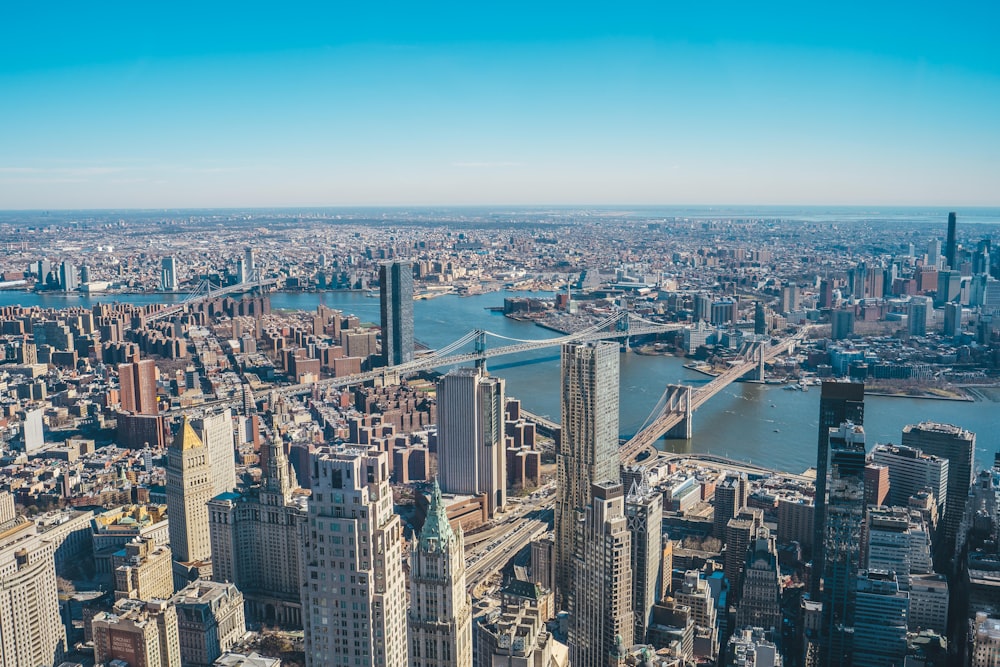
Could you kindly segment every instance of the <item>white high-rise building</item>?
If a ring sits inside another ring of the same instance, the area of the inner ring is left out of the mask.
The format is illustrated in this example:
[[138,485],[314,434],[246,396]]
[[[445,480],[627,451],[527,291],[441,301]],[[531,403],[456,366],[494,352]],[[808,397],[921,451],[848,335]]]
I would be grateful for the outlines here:
[[877,444],[870,453],[871,460],[877,464],[886,466],[889,471],[889,487],[888,504],[903,507],[907,505],[910,497],[925,489],[933,491],[940,516],[945,512],[948,486],[949,462],[947,458],[926,454],[920,450],[912,447],[887,444]]
[[408,613],[411,665],[415,667],[472,667],[472,627],[471,598],[466,590],[464,540],[461,529],[454,531],[449,524],[439,486],[435,481],[427,516],[418,538],[413,545],[410,560],[410,609]]
[[207,503],[213,496],[212,472],[210,451],[201,440],[185,416],[177,434],[167,453],[166,479],[166,496],[169,520],[168,525],[171,549],[175,560],[184,563],[204,562],[211,558],[211,546]]
[[224,411],[191,420],[191,425],[201,440],[208,448],[211,459],[211,472],[213,496],[233,490],[236,486],[234,429],[231,409],[227,408]]
[[177,273],[177,265],[175,257],[169,256],[161,259],[161,284],[160,286],[162,291],[177,291],[179,288],[179,281]]
[[574,557],[574,590],[570,598],[570,626],[568,638],[571,664],[575,667],[608,667],[614,655],[624,660],[626,652],[634,643],[634,615],[632,599],[631,536],[628,530],[621,484],[616,482],[598,482],[593,485],[591,504],[576,522],[576,551]]
[[387,453],[362,447],[320,447],[311,457],[312,496],[309,501],[307,540],[304,545],[302,602],[306,666],[339,666],[404,667],[408,665],[406,586],[402,568],[402,531],[399,516],[394,513]]
[[[3,592],[0,596],[0,663],[6,667],[32,667],[60,664],[66,647],[66,634],[60,615],[54,556],[55,544],[38,534],[34,523],[13,516],[13,502],[3,502],[4,507],[0,514],[0,586]],[[0,498],[6,499],[10,495],[3,491]]]
[[576,550],[576,514],[591,505],[591,487],[597,482],[620,481],[618,448],[619,422],[619,345],[613,342],[597,342],[585,344],[563,344],[561,352],[561,434],[557,450],[558,481],[555,514],[556,603],[566,609],[573,587],[573,556]]
[[506,506],[506,451],[504,445],[504,380],[486,375],[481,369],[461,368],[452,371],[443,377],[438,386],[437,402],[438,430],[438,466],[441,488],[448,493],[467,495],[487,494],[488,499],[488,511],[491,517]]

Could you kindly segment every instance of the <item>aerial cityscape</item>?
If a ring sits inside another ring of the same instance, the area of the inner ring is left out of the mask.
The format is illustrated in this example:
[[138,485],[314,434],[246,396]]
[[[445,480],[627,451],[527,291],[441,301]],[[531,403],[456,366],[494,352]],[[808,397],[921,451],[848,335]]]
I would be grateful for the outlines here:
[[986,2],[936,7],[887,3],[760,6],[735,3],[442,3],[18,4],[4,9],[0,64],[0,464],[0,667],[1000,667],[1000,248],[1000,51],[995,46],[1000,10]]

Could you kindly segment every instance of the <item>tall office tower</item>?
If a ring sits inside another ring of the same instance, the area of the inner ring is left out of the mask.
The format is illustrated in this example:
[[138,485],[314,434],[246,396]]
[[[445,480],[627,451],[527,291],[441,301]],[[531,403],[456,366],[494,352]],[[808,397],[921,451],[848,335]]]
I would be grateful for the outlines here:
[[504,445],[504,412],[505,400],[503,379],[489,376],[480,368],[458,368],[445,375],[438,384],[437,403],[438,429],[438,468],[441,487],[445,492],[466,495],[486,494],[488,499],[488,512],[491,517],[506,505],[506,453]]
[[911,336],[916,336],[921,337],[926,336],[928,315],[931,310],[931,306],[927,297],[915,296],[909,302],[907,308],[908,331]]
[[754,316],[754,333],[757,335],[762,335],[767,333],[767,321],[765,308],[762,302],[759,301],[755,303]]
[[591,505],[591,488],[595,482],[617,481],[620,477],[618,451],[619,399],[619,351],[617,342],[598,342],[587,344],[563,344],[561,351],[561,436],[557,448],[557,470],[558,474],[555,519],[556,600],[559,607],[567,609],[573,583],[573,557],[575,546],[577,512]]
[[903,665],[907,650],[907,622],[909,610],[908,595],[900,590],[893,572],[882,570],[861,571],[858,577],[854,612],[853,667],[884,667],[888,665]]
[[248,615],[254,622],[285,627],[302,627],[300,591],[302,585],[300,544],[307,518],[304,501],[292,497],[292,477],[282,441],[277,437],[269,440],[262,448],[262,476],[260,484],[241,493],[222,493],[209,502],[209,519],[214,581],[233,582],[244,595]]
[[961,304],[953,302],[947,302],[944,306],[943,330],[941,334],[947,338],[955,338],[961,334],[962,316],[962,308]]
[[175,257],[169,256],[161,259],[161,277],[160,286],[162,291],[177,291],[179,288],[179,281],[177,273],[177,265]]
[[243,259],[238,259],[236,263],[236,279],[238,283],[243,283],[248,282],[248,273],[246,268],[246,264]]
[[872,505],[877,507],[883,505],[888,496],[889,486],[889,472],[887,467],[870,461],[865,468],[865,501],[866,505]]
[[207,503],[213,496],[212,472],[210,452],[195,432],[185,416],[167,453],[166,480],[166,497],[169,520],[168,524],[171,548],[175,560],[184,563],[207,561],[211,556],[211,546]]
[[98,612],[91,620],[95,659],[98,664],[113,664],[117,661],[148,667],[181,667],[180,643],[176,608],[166,600],[145,601],[133,599],[123,599],[116,603],[112,612]]
[[957,253],[956,230],[957,224],[955,211],[948,214],[948,223],[945,252],[945,262],[948,268],[954,270],[958,270],[957,259]]
[[411,660],[413,665],[423,667],[472,667],[472,629],[471,598],[466,591],[464,541],[461,529],[456,532],[450,526],[438,484],[435,481],[426,519],[410,555],[410,608],[408,615]]
[[918,511],[900,507],[870,508],[866,522],[864,566],[871,570],[883,570],[895,572],[901,590],[909,591],[911,576],[929,574],[933,572],[930,535]]
[[63,292],[76,291],[79,287],[79,278],[76,266],[69,261],[63,261],[60,267],[59,284]]
[[649,487],[643,474],[637,482],[633,482],[626,496],[625,509],[628,530],[631,536],[631,567],[633,582],[634,637],[637,644],[647,642],[647,632],[650,625],[653,605],[661,599],[665,593],[662,586],[663,548],[662,531],[663,509],[663,496],[660,491]]
[[730,519],[734,518],[746,506],[748,494],[748,486],[746,474],[726,473],[722,481],[716,485],[714,505],[713,534],[717,539],[724,540],[727,526]]
[[941,260],[941,244],[940,240],[935,238],[928,242],[927,253],[927,264],[932,267],[940,268]]
[[798,286],[794,284],[787,284],[782,287],[781,304],[781,309],[783,313],[789,313],[797,310],[799,306],[798,299],[799,299]]
[[736,628],[759,627],[764,629],[779,630],[781,626],[781,604],[782,586],[775,540],[773,536],[762,534],[752,542],[744,568],[742,590],[736,616]]
[[631,537],[627,527],[622,488],[618,482],[603,481],[593,484],[591,493],[592,501],[576,524],[576,551],[574,557],[574,591],[570,598],[570,625],[568,637],[571,664],[575,667],[605,667],[622,664],[626,650],[634,644],[634,629],[632,596]]
[[555,574],[554,561],[554,541],[547,536],[531,542],[530,562],[531,580],[550,590],[554,589]]
[[55,544],[37,533],[35,524],[23,518],[12,517],[12,511],[6,509],[0,525],[0,589],[3,593],[0,597],[0,663],[6,667],[34,667],[59,664],[66,649],[66,634],[60,616],[54,557]]
[[820,280],[818,300],[818,308],[832,308],[834,303],[833,290],[833,281],[829,279]]
[[954,552],[956,536],[965,508],[965,502],[973,481],[973,471],[976,437],[974,433],[956,426],[931,422],[923,422],[904,426],[902,433],[901,444],[948,460],[948,482],[944,515],[940,522],[942,537],[940,544],[935,550],[935,561],[939,566],[939,571],[944,571],[942,566],[950,560]]
[[835,310],[831,312],[831,340],[841,340],[849,337],[854,334],[855,320],[855,313],[853,309],[845,309],[841,310]]
[[122,364],[118,366],[122,412],[146,415],[158,415],[158,410],[156,396],[156,377],[157,369],[154,360],[148,359],[129,364]]
[[244,253],[243,265],[244,271],[244,281],[253,281],[258,278],[258,274],[255,256],[255,250],[251,247],[246,247]]
[[758,508],[745,508],[739,512],[735,518],[728,520],[725,537],[724,571],[730,587],[729,603],[738,603],[742,587],[742,577],[743,569],[746,563],[748,550],[763,529],[764,519],[763,510]]
[[231,409],[227,408],[220,412],[191,420],[191,425],[201,441],[209,449],[212,485],[212,496],[231,491],[236,487],[234,430]]
[[829,459],[829,433],[831,428],[837,427],[847,420],[858,425],[863,425],[864,409],[864,385],[860,383],[823,382],[820,395],[815,500],[812,547],[813,551],[813,563],[810,592],[812,599],[816,601],[820,600],[820,587],[824,564],[825,516]]
[[831,667],[850,665],[851,643],[857,575],[861,562],[861,544],[865,512],[864,493],[865,440],[863,428],[846,421],[841,427],[829,429],[831,457],[831,472],[824,524],[823,621],[821,642],[824,659],[823,664]]
[[914,496],[922,490],[929,489],[934,495],[939,515],[943,515],[946,509],[947,487],[949,475],[949,464],[948,459],[926,453],[911,447],[886,444],[876,444],[870,454],[870,458],[874,463],[886,466],[889,471],[889,488],[888,505],[906,507],[910,497]]
[[383,355],[383,366],[393,366],[412,361],[414,357],[413,280],[411,262],[391,262],[381,265],[379,272],[381,320]]
[[393,510],[387,452],[340,446],[318,448],[311,456],[312,495],[308,503],[309,531],[304,545],[302,602],[306,666],[364,665],[374,667],[405,667],[408,663],[405,578],[402,569],[402,532],[400,518]]

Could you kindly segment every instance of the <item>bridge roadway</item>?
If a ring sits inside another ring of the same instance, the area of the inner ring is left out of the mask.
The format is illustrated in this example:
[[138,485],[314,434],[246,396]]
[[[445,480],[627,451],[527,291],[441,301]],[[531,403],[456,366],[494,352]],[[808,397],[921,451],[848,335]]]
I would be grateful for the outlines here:
[[150,314],[145,318],[148,323],[171,317],[185,311],[187,307],[209,300],[235,293],[241,293],[264,287],[275,285],[278,280],[274,278],[270,278],[253,281],[244,282],[201,293],[195,292],[183,302],[169,306]]
[[589,329],[579,333],[498,347],[468,353],[426,356],[403,364],[350,375],[283,387],[276,389],[278,393],[286,397],[307,395],[316,390],[344,387],[382,378],[395,378],[407,374],[434,368],[478,361],[485,359],[551,347],[566,343],[618,338],[663,333],[680,329],[683,325],[675,324],[654,325],[644,324],[640,326],[632,326],[628,330],[594,331]]
[[[733,382],[760,365],[761,359],[752,359],[735,366],[721,374],[705,385],[696,389],[691,389],[689,396],[690,405],[687,411],[669,411],[669,405],[665,407],[665,411],[650,424],[622,446],[620,450],[622,460],[627,464],[632,463],[644,452],[651,450],[655,451],[654,444],[658,439],[680,424],[712,397]],[[804,327],[792,336],[764,349],[763,354],[763,362],[771,361],[777,356],[792,349],[807,333],[810,328]]]

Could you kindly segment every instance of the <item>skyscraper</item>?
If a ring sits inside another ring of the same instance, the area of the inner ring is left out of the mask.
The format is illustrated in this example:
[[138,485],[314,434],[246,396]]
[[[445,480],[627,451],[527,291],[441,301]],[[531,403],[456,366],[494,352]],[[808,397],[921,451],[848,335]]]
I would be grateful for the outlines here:
[[774,536],[762,534],[752,542],[744,567],[742,589],[736,617],[736,628],[753,627],[776,630],[781,628],[781,603],[782,585]]
[[574,667],[606,667],[614,663],[612,656],[624,657],[624,653],[634,642],[633,607],[632,600],[631,537],[624,512],[624,499],[620,482],[599,482],[592,485],[592,503],[575,525],[577,531],[573,573],[574,591],[570,598],[570,627],[569,631],[570,661]]
[[156,366],[154,360],[146,359],[134,363],[118,365],[121,402],[122,410],[133,414],[152,415],[158,415],[158,410],[156,398]]
[[909,603],[907,594],[901,591],[893,571],[873,570],[859,572],[855,601],[854,642],[853,667],[883,667],[887,665],[902,665],[908,651],[906,638]]
[[651,621],[652,609],[665,593],[662,588],[663,546],[662,534],[663,508],[663,494],[657,489],[650,489],[643,475],[638,482],[634,482],[626,495],[625,508],[628,529],[631,536],[631,567],[633,582],[634,638],[637,644],[647,641],[647,632]]
[[890,481],[889,488],[888,505],[907,506],[910,497],[927,488],[933,492],[939,515],[943,515],[946,508],[947,490],[949,475],[949,461],[944,458],[925,453],[913,447],[878,444],[871,451],[872,462],[888,467]]
[[823,621],[821,639],[823,663],[826,667],[849,666],[851,657],[857,575],[861,564],[861,544],[865,514],[864,495],[865,441],[864,428],[846,421],[841,427],[828,429],[831,454],[831,473],[829,483],[829,496],[824,517]]
[[729,520],[733,518],[746,506],[748,494],[748,485],[746,475],[726,474],[722,480],[716,485],[714,505],[713,536],[724,541]]
[[427,517],[411,552],[410,563],[410,609],[408,615],[412,664],[424,667],[472,667],[472,629],[471,598],[466,591],[464,541],[461,529],[454,531],[449,524],[439,486],[435,481]]
[[300,595],[302,583],[300,576],[302,570],[300,545],[307,518],[304,503],[294,501],[292,494],[292,477],[282,441],[275,436],[262,447],[263,470],[260,484],[241,493],[221,493],[208,502],[214,581],[234,583],[244,595],[248,616],[257,622],[288,627],[302,627],[302,617]]
[[489,376],[479,368],[458,368],[445,375],[438,384],[437,404],[438,428],[438,468],[441,487],[447,493],[474,495],[486,494],[488,498],[488,512],[491,517],[506,505],[506,452],[504,446],[504,412],[505,400],[503,379]]
[[394,511],[389,479],[388,454],[358,447],[320,447],[311,456],[312,495],[309,501],[309,531],[304,545],[302,602],[306,666],[364,665],[374,667],[406,667],[408,663],[405,580],[402,569],[402,530],[399,516]]
[[565,609],[573,586],[573,556],[575,549],[577,512],[591,505],[591,487],[598,482],[616,482],[620,479],[618,450],[619,412],[619,351],[617,342],[596,342],[587,344],[565,343],[561,350],[561,435],[557,449],[557,493],[555,513],[555,531],[556,591],[557,603]]
[[62,291],[66,292],[78,290],[79,285],[79,278],[77,270],[74,264],[68,261],[64,261],[60,266],[59,284]]
[[258,275],[255,257],[255,250],[251,247],[246,247],[243,261],[244,281],[253,281],[257,279]]
[[414,357],[413,283],[412,266],[411,262],[390,262],[382,265],[379,272],[383,365],[392,366],[412,361]]
[[191,425],[209,451],[211,468],[212,496],[232,490],[236,487],[234,430],[231,409],[227,408],[220,412],[209,414],[191,421]]
[[177,272],[177,266],[175,257],[169,256],[161,259],[161,290],[166,291],[177,291],[179,288],[179,282]]
[[945,261],[948,268],[952,270],[957,270],[957,252],[956,233],[957,221],[955,212],[948,213],[948,224],[946,242]]
[[185,416],[167,454],[166,479],[166,496],[169,520],[168,525],[171,548],[175,560],[184,563],[207,561],[212,557],[207,504],[213,495],[211,460],[210,452],[195,432]]
[[829,461],[829,433],[831,428],[837,427],[846,420],[858,425],[863,425],[864,409],[864,385],[859,383],[823,382],[821,389],[819,412],[815,504],[813,546],[813,565],[810,591],[813,600],[819,600],[821,577],[824,570],[824,545],[827,480]]
[[34,523],[23,518],[15,517],[12,499],[0,512],[0,583],[3,593],[0,597],[0,663],[6,667],[36,667],[40,665],[56,665],[60,663],[66,647],[66,634],[60,616],[54,557],[55,544],[38,534]]
[[932,422],[928,422],[904,426],[902,433],[902,444],[948,460],[948,482],[944,516],[940,522],[942,533],[941,547],[936,549],[935,561],[940,567],[950,560],[955,547],[955,541],[965,508],[965,502],[973,481],[976,434],[957,426]]

